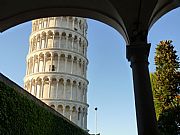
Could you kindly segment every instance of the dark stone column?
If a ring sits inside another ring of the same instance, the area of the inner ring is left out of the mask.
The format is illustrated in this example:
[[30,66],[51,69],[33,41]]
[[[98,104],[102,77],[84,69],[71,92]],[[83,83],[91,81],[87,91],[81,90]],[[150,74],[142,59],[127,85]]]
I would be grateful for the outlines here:
[[150,80],[148,65],[148,59],[150,47],[150,44],[130,44],[132,45],[127,45],[127,60],[131,62],[131,66],[133,75],[134,91],[135,98],[136,114],[137,119],[138,135],[158,135],[155,112],[153,100],[152,91]]

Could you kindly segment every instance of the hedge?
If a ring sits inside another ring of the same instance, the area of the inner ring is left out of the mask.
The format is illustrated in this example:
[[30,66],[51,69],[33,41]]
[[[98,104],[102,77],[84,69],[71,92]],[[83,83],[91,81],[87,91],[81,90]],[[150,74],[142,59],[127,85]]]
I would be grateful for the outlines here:
[[23,94],[14,89],[3,82],[0,82],[0,135],[89,135],[87,132],[76,126],[64,118],[58,116],[42,106],[36,103],[38,102],[32,100],[32,96],[30,99],[29,95]]

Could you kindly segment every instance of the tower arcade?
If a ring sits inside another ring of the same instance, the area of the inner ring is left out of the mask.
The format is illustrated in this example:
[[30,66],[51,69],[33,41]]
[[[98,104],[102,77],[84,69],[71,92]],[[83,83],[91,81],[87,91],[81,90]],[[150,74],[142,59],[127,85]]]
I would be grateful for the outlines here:
[[24,79],[24,86],[26,90],[50,106],[70,120],[85,130],[87,130],[87,113],[88,109],[87,98],[87,89],[88,81],[86,78],[87,67],[88,63],[87,56],[87,49],[88,43],[86,37],[87,27],[87,23],[85,18],[64,16],[62,17],[53,17],[43,18],[37,19],[32,21],[32,32],[29,39],[29,52],[27,56],[26,61],[27,66],[26,75]]

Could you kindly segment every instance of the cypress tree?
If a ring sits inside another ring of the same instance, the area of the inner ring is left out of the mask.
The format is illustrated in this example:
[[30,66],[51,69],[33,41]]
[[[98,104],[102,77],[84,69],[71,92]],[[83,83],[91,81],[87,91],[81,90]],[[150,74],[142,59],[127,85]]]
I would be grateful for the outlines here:
[[154,60],[155,60],[156,69],[155,73],[151,74],[151,79],[153,91],[153,92],[156,114],[158,122],[159,129],[162,135],[179,135],[180,133],[180,99],[178,95],[180,91],[180,74],[178,70],[180,66],[179,61],[178,63],[179,58],[176,54],[176,50],[174,50],[174,46],[172,45],[172,41],[168,40],[164,41],[162,41],[158,44],[156,48],[156,52]]

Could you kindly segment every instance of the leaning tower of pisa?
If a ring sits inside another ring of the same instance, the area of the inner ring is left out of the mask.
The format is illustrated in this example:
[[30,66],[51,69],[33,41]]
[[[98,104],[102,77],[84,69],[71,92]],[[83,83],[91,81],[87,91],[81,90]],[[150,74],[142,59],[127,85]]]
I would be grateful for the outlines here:
[[86,38],[87,24],[86,19],[78,17],[73,17],[65,16],[63,17],[53,17],[37,19],[32,21],[32,32],[29,39],[29,52],[26,59],[27,66],[26,75],[24,79],[24,86],[27,91],[50,106],[83,129],[87,131],[87,112],[88,108],[87,99],[87,88],[88,82],[86,78],[86,74],[88,61],[86,56],[88,43]]

